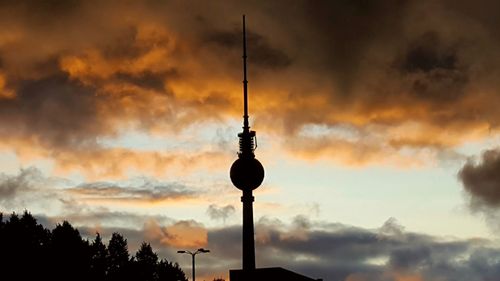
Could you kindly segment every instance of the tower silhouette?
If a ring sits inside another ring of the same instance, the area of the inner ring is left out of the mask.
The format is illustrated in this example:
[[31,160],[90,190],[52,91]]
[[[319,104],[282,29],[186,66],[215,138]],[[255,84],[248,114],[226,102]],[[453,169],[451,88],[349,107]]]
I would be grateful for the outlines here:
[[241,199],[243,204],[242,259],[242,270],[230,270],[230,281],[314,281],[316,280],[285,269],[280,267],[264,268],[256,268],[255,259],[255,246],[253,216],[253,204],[254,198],[252,192],[262,184],[264,177],[264,169],[261,163],[256,159],[254,154],[257,144],[255,131],[250,130],[248,118],[248,95],[246,37],[245,16],[243,15],[243,94],[244,103],[243,126],[243,131],[238,134],[239,142],[239,146],[238,159],[235,160],[230,169],[230,177],[234,186],[243,192]]
[[254,151],[256,147],[256,132],[250,130],[248,118],[248,92],[246,42],[245,17],[243,14],[243,86],[244,104],[243,127],[243,131],[238,134],[239,140],[239,146],[238,159],[232,165],[230,171],[230,177],[234,186],[243,191],[243,195],[241,198],[243,205],[243,231],[242,264],[243,270],[255,270],[255,247],[254,236],[253,213],[253,203],[254,199],[252,191],[261,185],[264,178],[264,169],[261,163],[255,158]]

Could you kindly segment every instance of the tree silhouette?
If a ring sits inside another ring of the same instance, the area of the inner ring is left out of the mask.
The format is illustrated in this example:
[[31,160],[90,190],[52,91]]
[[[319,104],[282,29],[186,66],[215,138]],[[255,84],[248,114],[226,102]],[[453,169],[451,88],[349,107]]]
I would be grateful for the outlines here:
[[78,280],[88,280],[90,271],[90,247],[88,241],[82,239],[78,230],[72,227],[70,223],[65,220],[62,224],[58,224],[52,232],[51,250],[53,263],[56,267],[54,271],[54,279],[59,280],[67,280],[69,276],[73,276]]
[[107,247],[103,244],[102,239],[99,233],[96,233],[96,236],[90,247],[91,251],[91,259],[90,272],[91,280],[99,281],[106,280],[109,264],[109,253]]
[[110,280],[122,280],[126,278],[127,274],[126,270],[129,265],[129,255],[127,241],[120,233],[113,233],[108,245],[109,256],[109,260],[110,264],[108,274]]
[[179,266],[178,263],[173,263],[163,259],[158,263],[158,274],[159,280],[184,281],[188,281],[188,280],[185,274]]
[[137,274],[138,280],[149,281],[153,281],[158,280],[157,267],[158,261],[158,257],[156,253],[154,253],[149,243],[143,242],[140,247],[135,256],[135,263],[136,261],[135,267]]
[[[26,210],[21,218],[17,214],[13,213],[7,221],[3,222],[3,214],[0,226],[0,247],[1,251],[0,258],[1,267],[15,271],[19,280],[30,278],[30,274],[37,272],[41,276],[47,272],[45,255],[48,254],[46,248],[50,241],[50,232],[45,229],[41,225],[37,224],[36,219]],[[23,270],[23,267],[27,267],[31,270]]]
[[46,275],[47,273],[47,261],[44,260],[48,253],[48,249],[51,239],[51,234],[49,230],[45,229],[42,225],[37,223],[36,219],[26,210],[19,221],[21,228],[20,227],[21,232],[17,234],[19,238],[23,239],[19,246],[22,250],[25,260],[28,255],[30,261],[27,262],[32,265],[33,272],[27,272],[28,274],[36,272]]
[[177,263],[172,263],[164,259],[160,260],[149,243],[144,242],[133,258],[129,258],[127,241],[120,233],[113,233],[107,247],[103,242],[100,234],[96,233],[95,239],[90,243],[81,237],[79,231],[66,221],[58,225],[51,231],[43,227],[29,212],[25,211],[21,217],[14,213],[6,220],[1,212],[0,217],[0,280],[50,280],[57,281],[62,280],[125,281],[129,280],[140,281],[187,281],[185,274]]

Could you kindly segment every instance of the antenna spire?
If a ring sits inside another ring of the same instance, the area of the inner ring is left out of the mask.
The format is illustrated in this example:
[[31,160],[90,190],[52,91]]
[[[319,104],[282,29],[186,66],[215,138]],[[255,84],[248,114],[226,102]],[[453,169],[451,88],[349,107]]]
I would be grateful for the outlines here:
[[248,132],[249,131],[248,110],[248,91],[247,87],[248,83],[247,78],[247,64],[246,43],[246,32],[245,19],[245,15],[243,15],[243,57],[242,55],[243,61],[243,82],[244,104],[244,116],[243,114],[244,122],[243,127],[244,131]]

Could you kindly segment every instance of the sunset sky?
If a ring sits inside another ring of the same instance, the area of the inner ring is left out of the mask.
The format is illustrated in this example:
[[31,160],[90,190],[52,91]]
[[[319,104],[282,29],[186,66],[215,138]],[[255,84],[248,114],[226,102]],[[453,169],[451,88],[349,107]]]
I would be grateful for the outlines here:
[[388,1],[166,1],[156,0],[132,1],[34,0],[30,1],[0,1],[0,211],[7,214],[28,210],[50,229],[65,219],[79,228],[81,234],[92,239],[97,230],[107,239],[115,230],[127,237],[132,254],[143,240],[150,242],[160,256],[179,263],[190,277],[190,257],[174,253],[181,249],[209,248],[212,253],[197,256],[198,280],[226,277],[229,269],[241,268],[241,192],[231,185],[228,169],[237,157],[237,135],[242,126],[242,103],[241,16],[246,13],[247,27],[250,126],[257,131],[258,147],[255,153],[266,169],[264,184],[255,192],[254,214],[256,237],[256,262],[258,267],[279,266],[327,281],[458,281],[495,280],[500,274],[500,61],[500,1],[423,0]]

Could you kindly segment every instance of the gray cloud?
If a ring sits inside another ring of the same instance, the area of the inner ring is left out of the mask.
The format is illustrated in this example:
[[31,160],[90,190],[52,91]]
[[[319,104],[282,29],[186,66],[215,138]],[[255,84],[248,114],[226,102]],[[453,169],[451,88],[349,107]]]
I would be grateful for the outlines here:
[[[492,241],[475,239],[465,240],[439,237],[404,231],[399,227],[400,232],[384,231],[388,224],[395,224],[393,219],[378,229],[367,229],[340,224],[327,223],[309,220],[305,217],[301,217],[291,224],[287,224],[275,219],[260,219],[256,224],[257,240],[256,249],[258,267],[280,266],[312,277],[335,281],[398,281],[412,277],[416,280],[469,281],[494,280],[500,273],[500,251]],[[165,244],[174,228],[188,226],[201,229],[202,225],[194,221],[178,221],[163,217],[147,216],[140,218],[133,213],[104,212],[96,212],[91,220],[80,220],[74,218],[83,236],[92,239],[98,230],[106,240],[115,231],[122,233],[128,239],[131,251],[135,251],[142,241],[151,243],[161,256],[173,261],[177,261],[186,267],[190,267],[190,260],[176,254],[177,247],[173,244]],[[239,268],[241,264],[241,225],[230,225],[222,227],[208,229],[208,244],[203,246],[211,250],[210,254],[204,256],[197,266],[199,273],[205,276],[224,276],[229,269]],[[137,221],[135,227],[125,227],[117,225],[102,225],[97,228],[92,225],[92,221],[99,222],[101,217],[110,218],[115,217],[120,220]],[[58,218],[45,218],[44,221],[54,222]],[[266,232],[266,239],[262,239],[262,232]]]
[[29,189],[33,188],[33,183],[38,179],[40,179],[41,175],[40,171],[34,168],[30,168],[26,169],[22,169],[18,175],[14,176],[3,174],[0,175],[0,200],[3,201],[11,200],[13,198],[20,192],[24,192]]
[[179,199],[195,197],[197,195],[195,191],[190,189],[184,185],[179,183],[165,183],[149,178],[142,177],[137,179],[122,183],[102,182],[92,182],[84,183],[72,188],[68,188],[67,191],[72,193],[93,199],[118,200],[158,201]]
[[0,174],[0,210],[7,210],[7,212],[14,210],[19,212],[34,206],[43,207],[50,201],[54,202],[60,199],[57,195],[55,188],[65,184],[66,180],[59,178],[46,177],[40,170],[34,167],[19,169],[19,173],[15,175]]
[[[500,252],[486,241],[468,240],[455,240],[447,241],[440,238],[421,234],[404,232],[397,236],[389,235],[380,236],[379,230],[370,230],[337,224],[329,226],[312,221],[311,229],[307,230],[307,238],[290,234],[296,226],[283,224],[274,220],[267,220],[266,231],[272,232],[270,240],[257,242],[257,264],[262,267],[273,266],[282,266],[313,277],[321,277],[327,280],[351,280],[346,278],[356,276],[364,276],[368,280],[398,280],[390,274],[396,272],[401,275],[408,274],[419,276],[424,280],[482,280],[496,275]],[[203,263],[199,265],[201,272],[212,274],[224,274],[228,268],[236,268],[240,267],[241,243],[241,226],[229,226],[208,230],[208,247],[212,254],[203,257]],[[258,223],[255,228],[258,233],[263,229],[264,225]],[[224,260],[224,267],[219,263]],[[320,226],[325,230],[318,230]]]
[[458,177],[462,182],[464,188],[472,198],[472,203],[478,207],[482,206],[494,208],[500,207],[500,150],[496,149],[484,151],[479,162],[472,160],[473,159],[468,160],[458,173]]
[[395,236],[402,235],[404,231],[404,227],[401,225],[399,223],[395,218],[391,217],[380,227],[379,232],[382,235],[391,235]]
[[[424,280],[464,281],[483,280],[497,276],[500,256],[500,251],[489,241],[469,240],[449,240],[422,234],[401,231],[397,233],[383,234],[382,228],[372,230],[337,224],[331,225],[310,221],[310,225],[302,235],[293,235],[299,229],[294,225],[287,225],[278,221],[266,220],[265,224],[256,223],[257,238],[264,228],[268,239],[258,239],[256,249],[258,266],[282,266],[310,276],[327,280],[398,280],[397,276],[417,276]],[[241,226],[232,226],[209,231],[209,246],[218,258],[227,259],[234,263],[239,261],[241,242]],[[366,279],[353,279],[362,277]]]
[[[35,167],[21,169],[17,175],[0,174],[0,211],[8,213],[13,211],[20,212],[26,209],[38,214],[38,217],[45,217],[44,221],[53,223],[64,220],[68,220],[78,226],[130,227],[141,225],[147,220],[152,219],[161,224],[171,224],[174,220],[168,217],[159,215],[155,216],[149,215],[132,214],[125,212],[110,210],[107,206],[107,201],[146,203],[162,201],[189,199],[196,198],[200,193],[182,184],[174,182],[162,182],[148,177],[139,177],[117,182],[87,182],[75,186],[72,181],[62,178],[48,177]],[[89,204],[89,200],[97,203],[102,200],[103,204]],[[51,214],[49,219],[46,214]]]
[[73,225],[84,227],[91,230],[90,234],[100,229],[112,229],[117,228],[132,229],[136,229],[144,226],[145,222],[153,221],[160,225],[172,225],[177,221],[170,217],[163,215],[140,214],[122,211],[115,211],[104,208],[90,208],[69,210],[65,215],[53,216],[46,220],[53,222],[52,223],[64,220],[69,220]]
[[211,204],[207,209],[207,213],[210,218],[214,220],[222,220],[224,223],[230,216],[234,215],[236,208],[232,205],[220,206],[220,207],[214,204]]

